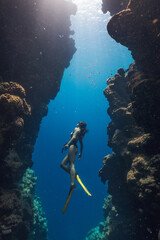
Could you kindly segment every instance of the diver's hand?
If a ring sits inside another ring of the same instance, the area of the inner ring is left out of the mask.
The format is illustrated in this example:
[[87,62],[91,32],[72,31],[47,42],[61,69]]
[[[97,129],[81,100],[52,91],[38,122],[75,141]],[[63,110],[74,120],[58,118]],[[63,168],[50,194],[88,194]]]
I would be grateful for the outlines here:
[[62,149],[62,154],[64,150],[68,150],[66,149],[70,146],[67,144],[65,144]]
[[80,154],[79,152],[78,159],[80,160],[82,156],[81,152]]

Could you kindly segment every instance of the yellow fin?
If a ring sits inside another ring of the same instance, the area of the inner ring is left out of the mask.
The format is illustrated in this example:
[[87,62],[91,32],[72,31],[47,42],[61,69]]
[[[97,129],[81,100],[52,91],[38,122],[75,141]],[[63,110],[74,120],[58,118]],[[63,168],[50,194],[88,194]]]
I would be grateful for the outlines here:
[[69,193],[66,201],[62,211],[63,213],[64,214],[67,208],[69,203],[74,190],[76,189],[74,187]]
[[93,196],[91,194],[84,185],[81,180],[78,174],[76,174],[76,179],[82,187],[86,193],[90,196]]

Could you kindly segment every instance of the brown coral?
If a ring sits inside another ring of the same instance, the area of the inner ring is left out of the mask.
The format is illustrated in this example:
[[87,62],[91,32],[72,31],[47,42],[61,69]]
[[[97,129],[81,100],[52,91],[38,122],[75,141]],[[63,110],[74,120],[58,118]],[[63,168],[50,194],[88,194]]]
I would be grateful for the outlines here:
[[[1,117],[0,122],[0,160],[1,164],[0,173],[0,210],[1,214],[0,221],[0,239],[27,240],[32,224],[33,209],[31,196],[24,200],[21,195],[22,190],[19,185],[21,179],[27,168],[32,166],[32,154],[42,118],[47,114],[47,105],[51,99],[54,99],[60,88],[61,79],[65,68],[69,66],[69,63],[76,49],[74,45],[74,41],[70,36],[71,32],[70,27],[70,15],[76,13],[76,7],[73,3],[62,0],[55,0],[51,2],[44,8],[41,5],[43,1],[7,0],[0,0],[0,19],[1,23],[0,30],[1,34],[0,41],[1,62],[0,67],[0,113]],[[1,203],[4,201],[9,202],[9,197],[11,198],[11,202],[19,204],[19,210],[13,203],[10,211]],[[17,196],[14,195],[15,191],[19,193]]]
[[[0,84],[0,93],[1,91],[0,100],[0,111],[1,115],[0,128],[0,148],[6,147],[6,146],[10,147],[12,143],[20,137],[24,124],[24,120],[26,117],[31,115],[31,108],[27,103],[24,97],[25,97],[25,91],[22,86],[16,83],[12,82],[6,83],[8,82],[5,82]],[[20,94],[18,95],[13,95],[15,94]]]
[[[131,228],[128,228],[124,235],[120,231],[118,228],[113,229],[109,235],[108,238],[112,240],[116,236],[127,239],[144,239],[141,233],[142,229],[147,229],[147,225],[153,231],[153,239],[157,234],[158,224],[156,216],[160,210],[158,203],[160,199],[159,193],[160,189],[159,184],[159,177],[158,173],[160,170],[159,165],[159,153],[160,149],[158,140],[159,131],[157,131],[159,124],[158,120],[160,115],[157,106],[158,89],[159,83],[158,78],[154,78],[154,82],[151,89],[147,84],[153,82],[153,79],[139,70],[133,63],[129,69],[127,74],[122,77],[117,74],[111,79],[108,80],[108,87],[103,91],[109,102],[110,106],[108,112],[112,120],[108,127],[108,135],[109,133],[108,145],[113,149],[114,153],[105,157],[103,163],[104,165],[99,174],[103,182],[109,179],[108,186],[108,190],[112,197],[113,205],[114,203],[123,219],[121,223],[124,227],[129,219]],[[149,237],[149,232],[145,231],[143,234],[147,237]],[[132,237],[132,228],[135,228],[135,235]],[[141,226],[136,225],[141,217]],[[144,219],[142,215],[148,216]],[[125,210],[128,212],[126,216]],[[136,236],[141,236],[140,238]]]
[[126,10],[121,11],[113,16],[108,24],[108,31],[112,38],[124,45],[130,50],[131,50],[133,58],[134,58],[139,69],[143,69],[144,72],[151,73],[151,71],[154,76],[156,72],[158,75],[160,72],[159,68],[160,60],[160,43],[159,39],[160,35],[160,24],[159,17],[160,15],[159,0],[145,0],[147,1],[139,0],[131,0]]

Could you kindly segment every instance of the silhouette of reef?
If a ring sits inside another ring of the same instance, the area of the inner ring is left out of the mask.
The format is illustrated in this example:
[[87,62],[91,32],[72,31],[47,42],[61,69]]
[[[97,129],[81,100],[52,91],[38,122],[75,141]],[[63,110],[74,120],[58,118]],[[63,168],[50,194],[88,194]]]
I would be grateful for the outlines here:
[[107,11],[109,11],[111,15],[112,15],[126,8],[129,2],[129,0],[102,0],[102,9],[103,13],[107,13]]
[[[127,70],[119,69],[115,76],[107,80],[108,87],[103,92],[109,102],[109,106],[108,113],[112,120],[108,126],[107,130],[109,139],[108,144],[113,150],[113,154],[104,157],[102,169],[98,172],[104,184],[108,179],[108,191],[111,197],[105,201],[105,210],[103,228],[99,231],[97,239],[106,240],[144,240],[148,239],[153,240],[160,240],[160,223],[159,219],[160,211],[160,146],[159,142],[160,136],[160,71],[160,34],[160,8],[158,0],[151,1],[131,0],[128,5],[127,9],[115,14],[110,20],[107,27],[109,34],[118,42],[125,46],[130,50],[135,61]],[[88,237],[89,240],[94,239],[95,229]]]
[[116,210],[118,215],[111,217],[110,232],[107,239],[111,240],[116,238],[123,239],[158,239],[159,223],[158,216],[160,212],[159,202],[160,198],[159,194],[160,190],[159,180],[160,162],[160,146],[158,141],[159,137],[159,121],[160,113],[157,105],[159,96],[158,91],[160,84],[159,80],[145,74],[138,70],[134,62],[129,68],[127,74],[122,74],[122,69],[114,77],[107,80],[108,87],[103,91],[108,100],[110,105],[108,112],[112,120],[108,127],[108,145],[113,149],[113,154],[105,157],[103,161],[104,166],[99,172],[102,182],[109,180],[108,185],[108,191],[112,196],[112,203]]
[[[51,99],[54,99],[60,88],[61,79],[63,75],[64,69],[68,67],[71,59],[76,50],[74,44],[74,40],[69,36],[74,33],[70,29],[70,15],[76,13],[76,7],[73,3],[62,0],[45,1],[41,0],[32,0],[28,1],[22,0],[0,0],[0,19],[1,23],[0,30],[1,34],[0,39],[0,56],[1,60],[0,69],[0,156],[1,163],[0,172],[0,240],[27,240],[30,234],[32,239],[37,239],[46,240],[47,237],[45,231],[36,230],[35,224],[33,229],[34,220],[38,222],[38,215],[44,215],[39,207],[39,212],[35,218],[35,205],[40,206],[40,202],[38,198],[34,198],[30,191],[26,189],[26,185],[29,180],[26,176],[29,167],[32,167],[32,154],[42,118],[47,114],[47,105]],[[42,228],[46,227],[45,220]],[[28,192],[27,197],[23,192]],[[25,178],[26,184],[22,183]],[[39,237],[40,232],[44,234]],[[32,180],[34,183],[34,176]]]
[[107,27],[108,31],[112,38],[113,38],[118,42],[127,47],[131,52],[134,59],[139,70],[141,70],[145,73],[151,74],[159,76],[160,72],[159,64],[160,62],[160,20],[159,16],[160,12],[159,1],[157,0],[145,0],[147,1],[139,0],[130,0],[129,4],[126,10],[124,10],[114,15],[109,22]]

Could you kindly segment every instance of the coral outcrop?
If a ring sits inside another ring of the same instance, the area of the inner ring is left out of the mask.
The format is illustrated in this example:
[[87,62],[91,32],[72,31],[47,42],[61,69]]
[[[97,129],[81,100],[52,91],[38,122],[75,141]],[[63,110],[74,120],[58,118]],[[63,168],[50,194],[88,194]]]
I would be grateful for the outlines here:
[[[160,147],[157,141],[160,132],[157,132],[158,122],[152,125],[151,117],[149,113],[150,105],[151,104],[154,110],[158,103],[151,97],[157,92],[150,88],[144,92],[145,86],[141,87],[141,83],[143,82],[143,76],[142,72],[138,70],[135,64],[132,64],[126,74],[118,73],[111,79],[107,79],[108,87],[103,91],[109,101],[110,105],[108,112],[112,120],[108,127],[108,133],[109,137],[108,144],[113,150],[114,153],[105,157],[103,163],[104,165],[99,174],[103,182],[109,179],[108,186],[108,190],[112,197],[112,203],[116,208],[118,216],[116,219],[111,220],[115,222],[115,226],[111,226],[109,235],[107,239],[115,239],[118,235],[120,239],[157,239],[159,228],[159,221],[157,221],[158,217],[159,207],[158,205],[160,188],[158,183],[159,181],[158,177],[159,167],[158,167]],[[135,107],[137,101],[135,100],[138,96],[144,98],[141,102],[144,107],[138,104],[139,109]],[[136,95],[134,91],[132,83],[136,75],[137,90]],[[158,118],[159,112],[154,111],[155,114]],[[145,79],[149,80],[149,76],[145,75]],[[120,217],[121,221],[117,225],[117,221]],[[149,101],[147,106],[145,96]],[[144,117],[146,117],[145,121],[143,123]],[[139,113],[141,116],[139,119]]]
[[[104,210],[104,216],[105,220],[101,228],[101,232],[99,227],[89,232],[87,236],[89,240],[95,239],[108,240],[112,240],[117,239],[121,240],[125,239],[132,240],[149,239],[153,240],[158,239],[159,229],[160,229],[159,222],[160,206],[159,208],[160,194],[159,176],[160,168],[160,146],[158,141],[159,137],[159,109],[157,105],[160,101],[157,102],[159,85],[159,80],[145,74],[136,67],[135,63],[130,66],[128,70],[119,69],[117,74],[112,78],[107,79],[108,87],[103,91],[108,100],[110,105],[108,112],[112,120],[108,127],[108,145],[113,149],[113,154],[104,157],[103,164],[103,168],[98,172],[104,184],[108,179],[108,192],[112,195],[105,199]],[[152,87],[152,80],[154,83],[155,89],[146,85],[150,81]],[[133,84],[135,79],[136,84]],[[139,101],[137,105],[137,98]]]
[[23,202],[27,202],[28,198],[32,200],[33,214],[33,221],[31,230],[29,238],[29,240],[33,240],[42,239],[47,240],[47,231],[48,233],[47,225],[47,221],[45,217],[45,215],[43,211],[40,199],[35,193],[35,188],[37,181],[37,177],[35,177],[34,171],[30,169],[27,169],[24,175],[20,184],[21,191],[23,199]]
[[130,0],[126,10],[124,10],[114,15],[109,22],[107,27],[108,31],[112,38],[113,38],[118,42],[127,47],[131,51],[132,55],[135,60],[137,67],[146,73],[154,75],[160,74],[160,70],[159,66],[160,60],[160,20],[159,16],[160,16],[159,0],[145,0],[147,1],[139,0]]
[[[38,198],[33,198],[32,194],[28,194],[28,197],[24,197],[24,192],[21,186],[22,179],[25,175],[27,169],[32,166],[32,154],[42,118],[47,114],[47,105],[51,99],[54,99],[60,88],[61,79],[63,75],[64,69],[68,67],[71,59],[75,51],[74,40],[69,36],[74,33],[70,29],[70,15],[76,13],[76,7],[73,3],[62,0],[45,1],[41,0],[32,0],[28,1],[22,0],[0,0],[0,19],[1,23],[0,30],[1,34],[0,41],[0,56],[1,60],[0,69],[0,156],[1,163],[0,172],[0,239],[24,240],[28,239],[31,232],[34,220],[34,214],[35,204],[41,206]],[[46,238],[46,234],[41,234],[41,240]],[[31,239],[39,239],[38,235]],[[37,229],[33,229],[36,234]],[[38,231],[40,234],[40,227]]]
[[[160,99],[159,93],[160,87],[160,51],[159,33],[160,31],[160,9],[158,0],[151,1],[151,0],[144,1],[140,0],[130,0],[129,4],[126,9],[114,15],[110,20],[107,27],[109,34],[118,42],[125,46],[130,50],[135,61],[126,71],[120,68],[115,76],[107,80],[108,87],[103,91],[110,104],[108,112],[112,120],[108,127],[108,145],[113,149],[113,154],[105,157],[103,161],[103,168],[98,172],[104,184],[108,179],[108,192],[112,196],[110,200],[105,200],[106,210],[103,230],[97,239],[117,240],[143,240],[148,239],[153,240],[160,239],[160,224],[159,220],[160,210],[159,204],[160,200],[160,179],[159,175],[160,169],[160,146],[159,142],[160,136],[160,107],[159,109]],[[111,214],[114,208],[115,214]]]
[[[112,200],[112,196],[110,195],[104,199],[104,203],[103,208],[105,221],[104,222],[100,222],[98,227],[95,228],[89,231],[87,235],[86,240],[96,240],[98,239],[103,240],[107,240],[110,235],[110,232],[114,229],[119,226],[122,221],[121,217],[119,215],[114,205],[113,207]],[[117,239],[119,239],[118,237],[117,235]]]
[[87,240],[95,240],[99,239],[102,240],[103,239],[103,235],[104,231],[103,232],[104,227],[104,223],[102,222],[100,222],[98,226],[94,228],[89,231],[86,238],[84,239]]

